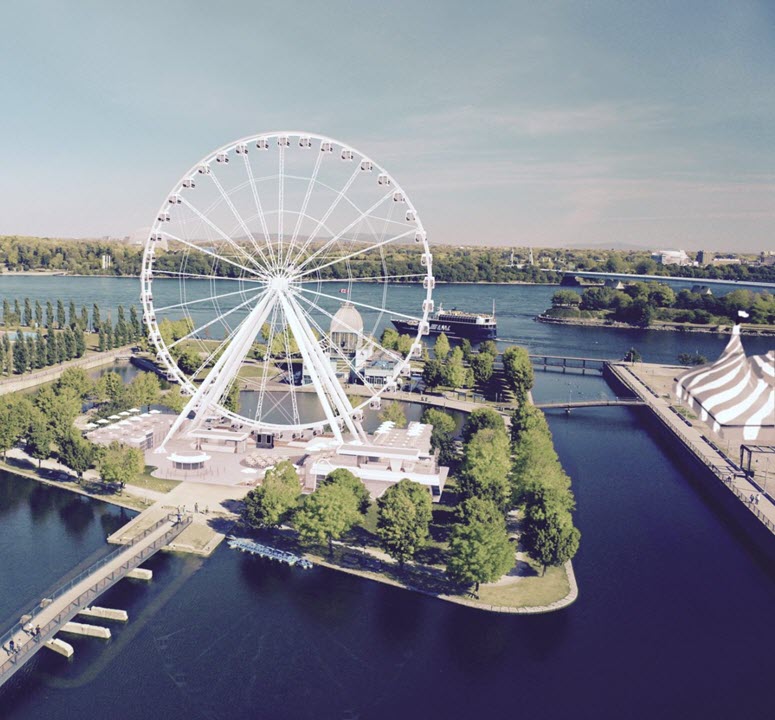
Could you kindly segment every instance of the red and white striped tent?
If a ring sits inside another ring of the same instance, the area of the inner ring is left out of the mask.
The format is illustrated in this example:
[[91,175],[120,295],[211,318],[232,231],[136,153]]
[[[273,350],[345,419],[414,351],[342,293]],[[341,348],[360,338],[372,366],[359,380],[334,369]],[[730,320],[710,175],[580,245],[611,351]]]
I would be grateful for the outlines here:
[[775,444],[775,350],[770,350],[766,355],[746,356],[740,337],[740,325],[735,325],[731,338],[724,351],[716,361],[690,370],[678,377],[675,391],[677,398],[685,403],[699,414],[701,420],[709,425],[714,432],[726,438],[761,444]]

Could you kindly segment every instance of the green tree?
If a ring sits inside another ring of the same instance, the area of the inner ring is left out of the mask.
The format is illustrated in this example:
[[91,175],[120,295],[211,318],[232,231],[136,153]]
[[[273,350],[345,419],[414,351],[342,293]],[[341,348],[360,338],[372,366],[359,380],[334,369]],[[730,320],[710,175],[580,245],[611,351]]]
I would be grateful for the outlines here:
[[49,300],[47,300],[46,305],[46,325],[47,329],[52,330],[54,329],[54,314],[52,302]]
[[328,543],[329,554],[333,553],[333,542],[351,529],[362,518],[358,508],[358,498],[350,487],[337,483],[322,485],[313,493],[305,498],[301,508],[295,513],[294,524],[299,533],[300,541],[305,544],[319,544]]
[[86,371],[81,368],[70,367],[64,370],[62,374],[56,382],[54,387],[57,393],[67,388],[71,389],[80,399],[84,400],[90,396],[94,388],[94,384]]
[[97,448],[90,442],[82,437],[78,431],[71,427],[58,441],[59,451],[59,459],[61,463],[75,472],[80,482],[83,477],[84,472],[94,465],[97,455]]
[[407,479],[401,481],[389,487],[377,501],[378,511],[377,534],[385,551],[403,566],[406,560],[411,559],[425,543],[429,534],[429,527],[432,516],[432,503],[428,489]]
[[386,328],[383,332],[381,338],[381,345],[388,350],[397,350],[399,335],[396,330],[392,328]]
[[497,344],[491,340],[487,340],[479,345],[479,352],[491,355],[493,358],[497,358],[498,354]]
[[463,359],[463,354],[461,348],[455,347],[449,355],[443,369],[443,373],[446,384],[454,388],[468,387],[472,384],[473,374],[464,366]]
[[360,479],[347,469],[343,468],[339,468],[326,475],[320,483],[321,487],[328,485],[337,485],[349,489],[354,495],[357,501],[359,512],[365,515],[368,511],[371,504],[371,497],[369,491]]
[[563,289],[554,293],[551,301],[553,307],[578,307],[581,302],[581,297],[577,292],[570,290]]
[[481,385],[487,383],[491,378],[493,374],[494,359],[489,353],[477,353],[471,355],[469,361],[474,374],[475,381]]
[[22,434],[24,425],[28,422],[23,423],[12,395],[0,396],[0,450],[5,460],[7,451],[14,447],[19,440]]
[[499,431],[505,431],[505,424],[501,415],[491,408],[483,407],[475,410],[468,414],[462,429],[462,439],[465,444],[480,430],[488,428]]
[[391,422],[395,423],[395,427],[402,428],[407,425],[407,419],[402,406],[399,402],[394,401],[386,404],[380,413],[379,418],[381,422],[391,421]]
[[515,550],[509,540],[504,521],[502,516],[498,519],[486,522],[477,517],[472,517],[469,521],[456,524],[450,535],[447,568],[447,573],[453,581],[467,586],[474,585],[477,594],[481,583],[495,582],[515,565]]
[[129,386],[127,394],[127,403],[134,406],[149,406],[159,402],[161,394],[161,387],[158,378],[155,373],[149,372],[141,372],[136,375]]
[[162,395],[159,402],[166,407],[177,413],[181,413],[188,401],[188,397],[182,394],[181,389],[179,385],[174,385],[171,389]]
[[42,412],[54,434],[54,439],[57,440],[65,434],[81,411],[82,405],[80,396],[72,388],[63,388],[58,391],[49,386],[40,390],[34,398],[34,405]]
[[447,358],[451,349],[449,341],[445,333],[442,332],[437,338],[434,345],[434,354],[437,360],[439,360],[442,364]]
[[57,321],[57,325],[60,330],[63,329],[66,324],[66,316],[63,302],[60,298],[57,302],[57,313],[56,317]]
[[534,381],[534,371],[527,350],[517,346],[511,346],[503,352],[503,365],[505,381],[514,394],[518,402],[525,402]]
[[177,359],[178,367],[186,374],[190,375],[196,372],[202,363],[202,359],[199,352],[191,346],[181,351]]
[[120,375],[116,372],[110,371],[102,375],[97,382],[95,386],[95,395],[99,402],[109,402],[118,405],[125,401],[126,388]]
[[96,302],[95,304],[94,302],[92,310],[92,332],[100,332],[102,327],[101,322],[100,309]]
[[623,359],[625,362],[629,362],[633,363],[642,361],[642,356],[638,350],[633,347],[631,347],[625,354]]
[[23,321],[23,326],[31,327],[33,322],[33,316],[31,300],[25,296],[24,300]]
[[542,493],[526,506],[522,529],[521,542],[529,554],[542,565],[544,574],[547,566],[560,566],[574,557],[579,547],[580,531],[574,527],[571,515],[551,493]]
[[422,422],[432,426],[431,439],[431,447],[439,452],[439,462],[445,466],[455,459],[455,455],[454,438],[457,425],[455,419],[443,410],[432,408],[427,408],[422,415]]
[[504,512],[509,505],[511,497],[511,487],[509,481],[511,465],[509,441],[505,431],[485,428],[475,433],[464,446],[464,459],[460,469],[460,487],[464,497],[478,497],[491,500]]
[[76,306],[75,302],[72,300],[70,300],[68,310],[68,325],[73,329],[78,326],[78,318]]
[[29,358],[26,341],[22,335],[19,335],[13,344],[13,364],[14,372],[18,374],[22,374],[28,369],[29,363]]
[[25,450],[32,457],[38,460],[38,468],[40,468],[42,459],[47,459],[51,454],[51,445],[54,440],[53,432],[49,424],[47,419],[40,410],[34,408],[30,411],[26,436]]
[[142,451],[137,448],[129,447],[121,444],[117,441],[112,441],[107,447],[102,449],[97,464],[102,481],[110,484],[121,489],[137,480],[144,470],[144,457]]
[[426,388],[434,388],[440,385],[444,382],[443,366],[439,360],[431,359],[425,362],[422,375],[423,381]]
[[40,301],[36,299],[35,303],[34,314],[35,323],[39,327],[43,326],[43,310]]
[[264,528],[275,527],[283,523],[291,514],[296,505],[300,490],[300,483],[298,475],[293,465],[285,459],[272,468],[267,470],[261,486],[249,492],[244,500],[243,520],[249,527],[258,528]]

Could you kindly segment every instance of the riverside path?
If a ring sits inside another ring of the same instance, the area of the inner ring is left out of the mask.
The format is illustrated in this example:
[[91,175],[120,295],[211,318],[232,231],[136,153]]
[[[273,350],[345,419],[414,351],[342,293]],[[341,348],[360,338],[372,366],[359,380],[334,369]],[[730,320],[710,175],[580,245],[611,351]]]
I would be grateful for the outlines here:
[[[111,553],[60,587],[53,593],[37,602],[29,611],[23,614],[18,622],[0,638],[0,688],[32,658],[36,652],[55,636],[67,622],[91,604],[103,593],[179,535],[193,521],[190,515],[180,517],[176,514],[169,514],[133,538],[130,542]],[[33,635],[31,629],[36,627],[40,630]]]

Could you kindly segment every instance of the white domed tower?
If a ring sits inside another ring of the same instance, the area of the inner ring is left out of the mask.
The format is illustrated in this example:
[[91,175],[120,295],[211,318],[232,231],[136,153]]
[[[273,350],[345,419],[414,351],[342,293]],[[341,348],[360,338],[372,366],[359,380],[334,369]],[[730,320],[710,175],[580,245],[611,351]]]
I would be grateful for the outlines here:
[[343,353],[351,357],[355,356],[363,345],[363,320],[359,312],[353,304],[345,302],[331,319],[330,332],[331,343]]

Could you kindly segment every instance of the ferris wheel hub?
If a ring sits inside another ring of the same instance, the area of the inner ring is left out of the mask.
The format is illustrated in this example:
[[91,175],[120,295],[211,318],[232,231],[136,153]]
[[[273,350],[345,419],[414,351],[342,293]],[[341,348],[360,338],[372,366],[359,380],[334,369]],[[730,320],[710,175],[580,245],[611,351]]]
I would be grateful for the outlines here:
[[292,278],[285,273],[283,273],[269,278],[268,283],[268,288],[273,291],[278,292],[285,292],[290,289]]

